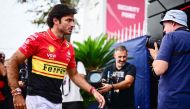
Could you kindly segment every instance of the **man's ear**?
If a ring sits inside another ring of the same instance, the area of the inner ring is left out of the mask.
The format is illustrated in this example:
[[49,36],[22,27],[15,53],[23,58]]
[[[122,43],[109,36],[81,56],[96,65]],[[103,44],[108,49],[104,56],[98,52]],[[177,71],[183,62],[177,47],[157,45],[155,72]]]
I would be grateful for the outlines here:
[[58,19],[54,17],[53,20],[54,25],[55,24],[59,24],[59,20]]
[[172,26],[176,26],[176,23],[174,22],[172,22]]

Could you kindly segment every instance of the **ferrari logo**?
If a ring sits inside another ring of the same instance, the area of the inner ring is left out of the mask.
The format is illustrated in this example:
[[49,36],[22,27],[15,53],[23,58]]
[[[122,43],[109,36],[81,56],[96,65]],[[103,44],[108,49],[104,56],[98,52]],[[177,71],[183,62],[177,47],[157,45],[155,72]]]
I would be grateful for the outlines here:
[[54,52],[55,50],[54,46],[50,45],[48,48],[49,52]]

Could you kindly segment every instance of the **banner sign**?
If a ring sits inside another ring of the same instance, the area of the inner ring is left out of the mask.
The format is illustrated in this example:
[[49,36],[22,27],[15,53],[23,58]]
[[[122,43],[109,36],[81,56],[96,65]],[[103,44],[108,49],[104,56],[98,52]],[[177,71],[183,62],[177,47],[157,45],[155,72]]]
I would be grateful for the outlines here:
[[143,35],[143,28],[145,13],[145,0],[107,0],[106,17],[106,31],[110,37],[118,39],[121,42]]

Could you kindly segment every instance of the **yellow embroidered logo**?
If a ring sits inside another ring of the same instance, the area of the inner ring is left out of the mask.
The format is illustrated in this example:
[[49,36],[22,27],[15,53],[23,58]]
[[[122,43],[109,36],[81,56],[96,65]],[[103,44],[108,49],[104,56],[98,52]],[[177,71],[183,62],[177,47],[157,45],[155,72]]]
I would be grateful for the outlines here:
[[63,78],[66,72],[67,64],[64,63],[59,61],[45,59],[35,56],[33,56],[32,61],[32,72],[36,74],[42,75],[48,77],[60,79],[64,79]]
[[61,67],[60,67],[53,65],[44,64],[43,69],[45,71],[57,74],[64,74],[66,70],[65,68]]
[[49,52],[54,52],[55,50],[54,46],[50,45],[48,48]]

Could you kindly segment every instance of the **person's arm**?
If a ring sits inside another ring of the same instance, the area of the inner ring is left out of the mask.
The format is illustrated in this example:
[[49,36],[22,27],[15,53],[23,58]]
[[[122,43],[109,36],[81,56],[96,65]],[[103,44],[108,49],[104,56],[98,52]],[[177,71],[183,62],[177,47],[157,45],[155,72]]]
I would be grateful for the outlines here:
[[130,75],[126,75],[125,78],[125,80],[115,84],[113,84],[113,88],[116,89],[125,89],[131,87],[131,85],[132,85],[134,81],[134,77]]
[[132,85],[134,81],[134,77],[131,75],[126,75],[125,78],[126,79],[118,83],[112,84],[103,83],[103,87],[99,88],[99,92],[102,93],[108,92],[109,91],[113,89],[115,90],[120,89],[125,89],[131,87],[131,85]]
[[4,71],[6,71],[3,63],[1,61],[0,64],[0,76],[5,76],[6,74],[6,72]]
[[154,60],[152,66],[156,75],[159,76],[165,73],[168,68],[168,62],[161,60]]
[[165,73],[168,68],[168,62],[163,60],[156,60],[156,58],[158,54],[158,47],[156,41],[154,44],[155,49],[150,49],[149,48],[150,54],[152,57],[154,61],[153,60],[152,66],[154,71],[157,76],[159,76]]
[[85,75],[83,74],[79,74],[81,77],[85,79]]
[[26,109],[25,101],[21,93],[18,82],[18,77],[19,73],[18,68],[19,64],[23,63],[26,58],[24,54],[23,54],[18,50],[17,50],[10,59],[8,64],[7,65],[7,74],[9,85],[12,91],[11,92],[13,96],[13,101],[15,109]]
[[18,82],[19,75],[19,71],[18,68],[21,63],[23,63],[26,58],[24,54],[23,54],[18,50],[17,50],[10,59],[8,64],[7,67],[7,73],[9,84],[9,85],[12,90],[19,87]]
[[74,69],[67,69],[68,74],[71,80],[78,86],[82,89],[92,94],[99,103],[99,107],[102,108],[103,108],[105,104],[105,100],[103,96],[97,91],[95,91],[97,90],[88,83],[87,82],[81,75],[79,75],[76,69],[77,68],[72,68]]

